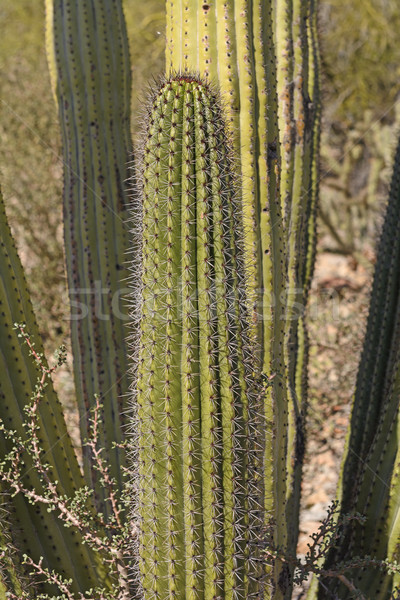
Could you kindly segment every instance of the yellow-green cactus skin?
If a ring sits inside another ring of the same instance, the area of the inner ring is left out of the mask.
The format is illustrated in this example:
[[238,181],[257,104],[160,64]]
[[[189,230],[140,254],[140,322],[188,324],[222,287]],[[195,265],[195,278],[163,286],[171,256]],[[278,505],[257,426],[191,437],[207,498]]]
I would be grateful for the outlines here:
[[139,477],[140,567],[144,599],[206,600],[258,598],[263,579],[258,547],[262,510],[260,503],[262,478],[255,475],[260,458],[257,443],[256,402],[249,334],[250,327],[246,291],[240,199],[221,108],[208,84],[188,74],[182,74],[168,80],[155,92],[150,106],[141,167],[141,208],[143,216],[141,239],[142,264],[140,337],[137,354],[137,414],[139,434]]

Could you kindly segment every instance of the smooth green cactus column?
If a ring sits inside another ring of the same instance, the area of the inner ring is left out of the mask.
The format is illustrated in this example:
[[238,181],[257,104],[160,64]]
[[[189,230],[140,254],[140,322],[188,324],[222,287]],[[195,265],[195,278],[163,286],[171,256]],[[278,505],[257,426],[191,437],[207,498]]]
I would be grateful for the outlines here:
[[[0,416],[6,428],[15,431],[21,438],[26,439],[26,431],[23,426],[26,415],[23,408],[31,401],[37,382],[38,372],[26,346],[18,336],[13,323],[25,323],[27,332],[31,335],[37,352],[43,352],[40,335],[36,324],[22,267],[8,225],[2,197],[0,193],[0,411]],[[36,561],[44,556],[44,565],[74,580],[74,591],[78,592],[103,583],[104,573],[98,556],[82,543],[82,538],[75,528],[65,528],[63,523],[43,505],[32,505],[20,493],[7,503],[11,514],[13,541],[20,551],[29,555]],[[66,495],[73,497],[75,491],[83,487],[84,483],[65,424],[61,405],[51,385],[47,385],[45,396],[38,405],[39,429],[38,434],[47,462],[51,467],[51,474],[61,496]],[[24,485],[41,493],[43,486],[39,476],[30,459],[24,456],[25,464]],[[1,433],[0,440],[0,455],[2,459],[15,445]]]
[[142,246],[141,334],[137,354],[137,396],[139,432],[139,472],[140,566],[144,599],[210,600],[214,598],[243,599],[258,597],[263,571],[257,565],[257,529],[261,524],[261,497],[254,471],[259,468],[256,438],[256,391],[251,382],[253,368],[248,336],[249,330],[244,271],[241,207],[221,110],[209,85],[186,74],[166,82],[155,93],[150,107],[141,173],[143,223]]
[[[122,442],[128,387],[128,368],[126,337],[127,310],[125,304],[128,253],[127,220],[127,193],[128,163],[131,159],[130,118],[130,94],[131,78],[128,46],[121,0],[47,0],[47,37],[50,68],[59,108],[63,144],[64,172],[64,218],[65,246],[71,309],[71,326],[75,379],[80,417],[82,439],[88,438],[90,411],[98,394],[104,407],[100,442],[104,449],[103,456],[111,466],[111,473],[121,489],[124,455],[120,448],[112,446]],[[108,513],[108,506],[100,501],[103,497],[102,486],[84,451],[86,477],[90,485],[95,485],[101,511]]]
[[[400,229],[400,142],[396,154],[390,194],[378,250],[367,325],[354,396],[351,420],[338,492],[342,515],[355,510],[366,517],[365,523],[353,523],[349,528],[342,546],[333,550],[328,557],[326,567],[343,560],[350,560],[356,555],[363,556],[368,555],[381,560],[400,561],[400,455],[399,451],[400,429]],[[375,600],[388,600],[400,579],[368,565],[365,569],[353,569],[348,576],[362,592]],[[328,588],[344,598],[350,597],[350,592],[337,583],[323,581]],[[321,588],[319,598],[325,598],[325,593]]]

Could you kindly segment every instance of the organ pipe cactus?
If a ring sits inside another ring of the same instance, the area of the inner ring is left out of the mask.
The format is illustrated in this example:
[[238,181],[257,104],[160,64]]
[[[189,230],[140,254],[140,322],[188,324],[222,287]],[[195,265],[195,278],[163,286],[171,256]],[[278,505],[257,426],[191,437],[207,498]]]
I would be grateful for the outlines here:
[[190,600],[220,598],[231,599],[260,597],[262,567],[257,566],[257,531],[260,526],[260,499],[254,469],[257,465],[255,407],[255,387],[252,381],[253,364],[249,343],[249,326],[244,274],[241,212],[222,111],[208,84],[185,74],[163,83],[154,95],[149,113],[141,173],[143,222],[142,231],[141,333],[137,358],[137,405],[138,409],[140,562],[144,598],[173,598]]
[[[4,427],[15,432],[19,437],[26,438],[28,434],[22,425],[26,417],[24,408],[31,400],[37,383],[38,373],[26,346],[21,345],[14,322],[24,322],[34,339],[37,352],[43,352],[21,264],[17,254],[5,214],[3,200],[0,193],[0,372],[0,416]],[[21,494],[17,494],[8,507],[12,524],[10,530],[15,545],[23,553],[29,554],[36,562],[43,556],[45,566],[59,571],[64,577],[73,578],[75,591],[101,584],[103,579],[99,560],[90,549],[82,544],[82,537],[75,528],[66,529],[61,521],[43,505],[33,505]],[[46,459],[52,470],[52,476],[57,483],[59,494],[71,497],[84,483],[66,427],[61,405],[51,385],[46,387],[46,395],[39,407],[39,436]],[[43,490],[43,484],[33,464],[25,458],[24,484],[39,493]],[[3,458],[12,448],[14,443],[2,434],[0,440],[0,451]]]
[[[66,260],[71,308],[71,335],[74,358],[74,371],[82,441],[88,437],[90,412],[97,394],[102,398],[104,428],[101,434],[104,451],[120,490],[122,486],[122,469],[124,465],[124,453],[119,446],[124,438],[123,428],[126,411],[126,398],[129,386],[126,335],[127,312],[122,294],[126,293],[128,239],[127,216],[127,193],[128,163],[131,158],[130,113],[130,64],[127,38],[121,1],[102,0],[94,3],[90,0],[47,0],[47,48],[53,84],[58,103],[63,143],[64,177],[64,225]],[[90,486],[95,485],[100,511],[108,512],[102,488],[84,448],[86,480]]]
[[[167,66],[170,70],[197,71],[208,80],[218,82],[225,103],[237,153],[240,159],[245,238],[245,249],[249,295],[254,306],[255,332],[260,368],[272,381],[265,395],[265,416],[278,425],[273,445],[266,439],[265,470],[268,474],[265,487],[265,514],[274,515],[280,546],[294,554],[296,550],[302,462],[304,453],[307,382],[306,374],[308,339],[304,316],[313,267],[315,251],[315,217],[317,201],[320,109],[319,98],[319,61],[316,0],[281,2],[250,0],[217,1],[200,3],[194,0],[171,0],[167,2]],[[282,468],[282,456],[286,465]]]
[[[299,1],[221,0],[199,3],[192,0],[167,1],[167,70],[181,74],[163,83],[152,98],[139,182],[133,197],[134,240],[127,240],[127,181],[131,147],[129,128],[130,80],[129,53],[120,0],[46,0],[49,63],[61,121],[64,153],[64,205],[66,252],[72,314],[72,340],[82,439],[88,436],[90,409],[101,395],[104,426],[100,443],[120,493],[122,489],[124,422],[129,365],[121,294],[125,285],[127,249],[135,246],[133,334],[134,374],[134,468],[138,470],[135,519],[130,530],[135,548],[137,523],[139,527],[138,554],[132,557],[132,570],[139,561],[140,588],[134,600],[290,599],[296,546],[307,389],[307,331],[304,312],[314,264],[320,113],[316,0]],[[365,524],[351,522],[343,546],[330,551],[326,566],[370,549],[380,558],[398,559],[399,432],[398,279],[398,171],[397,167],[381,245],[339,496],[343,513],[355,509],[366,514]],[[22,272],[1,204],[0,322],[1,416],[5,426],[23,437],[22,413],[34,390],[37,375],[27,351],[18,338],[12,323],[24,321],[42,351]],[[73,580],[73,592],[80,598],[89,586],[103,586],[113,594],[102,557],[83,544],[79,532],[62,528],[54,515],[18,495],[9,501],[10,519],[16,546]],[[53,388],[49,386],[39,412],[40,438],[61,495],[71,496],[84,484]],[[359,588],[386,600],[399,582],[397,577],[363,571],[351,573]],[[23,594],[18,571],[3,552],[0,597]],[[85,481],[95,489],[98,509],[107,515],[109,510],[91,454],[84,454]],[[25,479],[38,494],[43,483],[30,463]],[[348,590],[324,580],[322,588],[345,595]],[[9,452],[9,436],[0,437],[0,453]],[[220,88],[224,109],[219,107],[211,82]],[[238,162],[230,150],[229,134]],[[266,555],[276,558],[267,566]]]
[[[339,561],[349,560],[354,555],[370,555],[382,560],[400,561],[400,456],[399,452],[400,416],[400,236],[399,228],[400,212],[400,142],[397,150],[388,204],[380,240],[371,297],[369,315],[354,397],[351,420],[340,479],[338,493],[343,515],[354,510],[365,516],[365,522],[349,525],[343,545],[332,550],[326,562],[327,568]],[[379,600],[388,598],[400,583],[399,575],[380,573],[369,567],[352,572],[352,578],[356,586],[369,597]],[[344,587],[324,581],[324,585],[342,598],[347,598]],[[325,586],[318,597],[323,599]]]

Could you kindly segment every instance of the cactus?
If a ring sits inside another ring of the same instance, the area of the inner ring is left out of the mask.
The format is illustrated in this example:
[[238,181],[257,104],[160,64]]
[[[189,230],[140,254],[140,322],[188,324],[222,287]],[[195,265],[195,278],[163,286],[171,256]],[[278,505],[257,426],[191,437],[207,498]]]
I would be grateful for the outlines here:
[[0,573],[0,600],[6,600],[13,594],[19,598],[23,598],[23,593],[27,586],[27,580],[22,571],[18,555],[15,548],[13,548],[10,542],[11,538],[9,528],[4,525],[4,514],[2,525],[0,532],[0,554],[1,558]]
[[[400,217],[400,142],[396,154],[389,198],[378,250],[374,279],[371,295],[369,315],[354,397],[351,420],[338,489],[338,496],[343,514],[356,511],[365,516],[365,523],[352,523],[346,533],[345,542],[338,548],[331,551],[326,563],[327,568],[339,561],[349,560],[354,555],[370,555],[381,560],[400,561],[400,522],[399,518],[400,502],[399,488],[400,460],[399,449],[400,415],[399,400],[400,392],[400,275],[398,266],[400,261],[400,234],[398,225]],[[399,577],[386,573],[377,573],[375,569],[369,568],[351,572],[356,586],[370,597],[378,600],[387,598],[399,583]],[[344,587],[323,582],[341,597],[346,598]],[[320,598],[324,597],[325,591],[321,591]]]
[[[26,346],[22,345],[14,326],[14,322],[24,322],[35,340],[37,352],[42,353],[42,348],[21,264],[18,257],[7,221],[3,200],[0,193],[0,371],[2,375],[0,382],[0,416],[5,427],[14,431],[22,438],[27,438],[27,432],[23,428],[24,408],[31,400],[37,383],[38,373]],[[98,557],[88,547],[83,545],[81,536],[75,528],[66,529],[53,512],[48,512],[46,506],[33,506],[19,493],[11,500],[8,506],[13,523],[12,532],[15,544],[22,553],[28,554],[38,561],[42,555],[46,567],[59,570],[65,577],[73,577],[75,589],[85,589],[103,582],[104,576]],[[46,395],[39,408],[39,437],[45,454],[60,495],[74,496],[75,491],[83,487],[83,480],[66,427],[60,403],[51,385],[46,388]],[[24,484],[40,493],[44,487],[33,464],[25,458]],[[0,451],[2,458],[12,449],[11,441],[2,435],[0,439]]]
[[[131,158],[130,115],[130,69],[128,45],[121,1],[104,0],[94,3],[89,0],[47,0],[47,46],[54,91],[57,98],[62,132],[64,159],[64,230],[71,312],[71,333],[74,356],[74,371],[82,440],[88,438],[90,409],[94,406],[95,395],[102,397],[104,429],[101,433],[104,451],[120,490],[122,486],[122,469],[125,464],[123,451],[118,447],[124,439],[123,428],[126,410],[125,401],[129,385],[125,324],[128,318],[122,295],[126,291],[128,238],[127,217],[127,191],[128,163]],[[104,500],[103,488],[84,448],[85,472],[88,485],[95,486],[100,510],[108,514],[108,507]]]
[[[287,244],[287,291],[285,337],[285,356],[287,368],[287,383],[290,409],[288,442],[289,446],[287,467],[289,476],[287,513],[294,516],[292,523],[298,522],[299,501],[303,458],[305,446],[305,427],[307,412],[307,390],[308,336],[306,321],[306,311],[315,257],[316,231],[316,215],[318,200],[319,171],[320,109],[319,53],[317,25],[317,2],[312,0],[308,3],[298,0],[286,4],[292,8],[286,13],[287,25],[291,32],[278,62],[278,96],[283,124],[280,130],[282,154],[282,208],[284,215]],[[294,52],[288,67],[286,54],[292,46]],[[297,531],[290,547],[296,547]]]
[[152,98],[141,170],[143,223],[142,237],[141,332],[137,357],[137,386],[139,467],[140,565],[144,598],[210,599],[220,597],[227,599],[259,597],[260,577],[256,566],[257,491],[253,470],[256,465],[255,436],[255,388],[250,382],[253,368],[248,336],[249,327],[245,289],[240,210],[222,112],[209,85],[185,73],[163,83]]
[[[307,333],[304,316],[315,254],[315,217],[318,183],[319,115],[319,68],[316,1],[264,2],[249,0],[226,2],[218,0],[201,4],[192,0],[168,0],[167,5],[167,67],[171,70],[197,70],[211,81],[217,81],[227,108],[236,150],[240,157],[244,214],[245,245],[249,292],[255,308],[256,334],[261,368],[266,375],[275,377],[265,396],[265,412],[268,419],[279,424],[273,446],[267,440],[265,462],[270,471],[265,489],[265,507],[276,518],[278,544],[294,554],[297,542],[301,473],[304,449],[307,385]],[[287,469],[278,469],[283,455]]]
[[[140,532],[132,569],[138,559],[141,581],[135,599],[215,600],[290,599],[295,561],[307,391],[307,332],[305,310],[314,265],[320,117],[317,1],[210,0],[167,0],[167,72],[179,74],[161,84],[152,97],[138,183],[133,200],[134,239],[128,241],[127,181],[131,147],[129,127],[130,81],[129,52],[120,0],[47,0],[47,43],[52,82],[61,120],[65,163],[64,196],[66,258],[72,307],[88,314],[72,313],[72,342],[82,441],[88,436],[90,410],[101,395],[104,426],[99,446],[122,493],[124,458],[120,447],[124,433],[129,366],[122,300],[127,250],[133,245],[133,331],[134,379],[131,423],[138,448],[132,452],[139,477],[134,498]],[[354,509],[366,515],[365,523],[350,521],[343,546],[331,549],[325,566],[371,551],[379,559],[399,560],[399,544],[399,294],[399,149],[387,216],[382,236],[339,496],[343,515]],[[0,303],[1,419],[23,437],[22,410],[34,392],[37,372],[11,325],[24,321],[42,351],[22,272],[0,198]],[[72,593],[81,596],[91,587],[105,586],[107,595],[117,595],[99,555],[86,546],[76,530],[63,528],[53,514],[19,496],[7,500],[11,511],[16,547],[73,581]],[[39,435],[60,494],[72,497],[83,481],[52,385],[40,405]],[[399,585],[399,575],[352,569],[351,576],[358,588],[383,600]],[[98,510],[113,519],[92,454],[84,454],[85,481],[95,490]],[[17,597],[26,593],[6,551],[0,576],[0,599],[9,591]],[[39,493],[44,485],[31,463],[27,463],[26,483]],[[322,585],[345,598],[349,590],[328,578]],[[0,438],[0,454],[8,455],[11,437]],[[132,596],[124,573],[123,599]],[[226,111],[220,105],[212,84],[217,83]]]

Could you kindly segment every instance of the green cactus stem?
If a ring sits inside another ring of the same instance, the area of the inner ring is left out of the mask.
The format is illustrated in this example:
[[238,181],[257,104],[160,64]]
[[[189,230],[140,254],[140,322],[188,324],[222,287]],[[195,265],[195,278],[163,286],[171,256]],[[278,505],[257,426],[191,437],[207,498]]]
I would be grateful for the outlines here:
[[[278,134],[274,112],[276,111],[276,88],[269,3],[240,0],[226,2],[219,0],[201,3],[191,0],[167,0],[167,54],[166,59],[168,72],[198,72],[209,81],[218,83],[222,99],[227,109],[227,118],[233,137],[234,148],[240,159],[246,261],[248,272],[248,291],[256,313],[263,310],[260,223],[260,213],[266,201],[267,190],[277,196],[276,187],[271,191],[271,184],[276,184],[276,174],[268,170],[267,166],[274,170],[276,166]],[[267,106],[269,110],[271,129],[267,135],[265,124]],[[262,313],[258,325],[258,343],[262,341]],[[264,186],[271,172],[271,180]],[[270,306],[270,297],[265,304]],[[267,163],[267,151],[270,159]]]
[[[13,323],[25,323],[39,353],[43,352],[41,340],[34,317],[22,268],[8,225],[2,197],[0,193],[0,373],[0,418],[7,429],[15,431],[17,436],[26,439],[27,433],[23,426],[26,415],[23,408],[31,401],[37,384],[38,372],[26,345],[22,344]],[[30,555],[36,562],[43,556],[44,565],[59,572],[65,577],[74,579],[74,591],[84,590],[103,583],[104,574],[96,554],[82,543],[82,538],[75,528],[66,528],[53,512],[48,512],[46,506],[30,504],[20,493],[9,500],[10,518],[14,524],[11,531],[14,543],[22,553]],[[60,494],[72,497],[75,491],[83,487],[84,483],[65,423],[60,403],[50,383],[46,388],[45,396],[39,404],[39,427],[38,436]],[[41,481],[30,459],[24,457],[25,463],[24,485],[40,494],[43,489]],[[2,433],[0,437],[0,456],[4,457],[13,447],[12,442]]]
[[[337,561],[348,560],[354,555],[371,556],[379,560],[400,561],[400,496],[399,491],[400,469],[399,443],[400,435],[400,233],[398,225],[400,220],[400,142],[397,149],[389,199],[378,250],[367,326],[354,395],[352,413],[338,493],[343,515],[354,510],[365,516],[365,523],[351,524],[341,547],[332,550],[327,560],[327,567]],[[369,597],[379,600],[389,600],[399,582],[399,577],[369,567],[351,571],[351,577],[356,587]],[[324,581],[329,588],[345,599],[350,594],[340,586]],[[319,597],[324,597],[322,590]]]
[[[74,367],[82,440],[88,439],[90,413],[96,395],[100,396],[103,407],[103,428],[100,441],[112,475],[121,490],[124,453],[121,446],[128,388],[128,354],[125,340],[127,315],[123,297],[126,291],[128,238],[126,225],[128,161],[131,157],[130,118],[130,91],[131,79],[128,46],[122,4],[119,0],[47,0],[47,44],[54,89],[58,102],[63,144],[64,172],[64,220],[65,246],[71,310],[71,331],[74,360]],[[101,511],[107,514],[108,509],[97,472],[92,470],[89,458],[84,448],[85,474],[89,485],[95,487]]]
[[25,575],[22,571],[17,550],[12,546],[10,533],[7,521],[7,508],[1,507],[5,514],[2,514],[2,523],[0,531],[0,600],[9,600],[11,593],[17,598],[23,598],[23,594],[26,590],[28,581]]
[[[308,342],[305,313],[315,254],[315,218],[318,193],[318,164],[320,113],[319,92],[319,65],[316,0],[299,1],[219,0],[199,3],[194,0],[167,0],[167,69],[198,72],[210,81],[218,83],[228,114],[236,152],[240,159],[244,213],[245,252],[250,300],[253,304],[259,365],[270,382],[265,398],[265,413],[277,433],[273,443],[266,441],[265,471],[266,475],[265,501],[269,513],[275,515],[280,546],[294,554],[297,542],[301,473],[305,441],[304,427],[306,414]],[[287,468],[276,472],[276,465],[282,465],[282,456]],[[280,591],[290,597],[290,582],[286,591]],[[281,581],[291,578],[278,576]]]
[[185,73],[163,83],[154,95],[150,106],[140,179],[143,217],[142,246],[141,330],[137,354],[137,412],[139,435],[139,478],[140,566],[144,599],[196,600],[261,598],[262,570],[257,564],[257,544],[262,515],[261,478],[253,472],[261,467],[256,435],[256,393],[252,384],[253,366],[250,348],[240,203],[221,109],[208,84]]
[[286,5],[286,27],[291,29],[289,36],[281,49],[282,55],[278,61],[278,97],[282,99],[280,110],[282,161],[282,197],[287,245],[287,270],[285,344],[289,401],[291,409],[289,413],[288,458],[287,468],[291,482],[288,486],[288,515],[296,515],[294,522],[298,520],[300,486],[305,442],[305,425],[307,410],[308,377],[307,372],[309,346],[306,314],[308,297],[315,258],[316,230],[316,214],[318,198],[319,172],[320,108],[319,56],[317,22],[317,1],[304,2],[297,0]]

